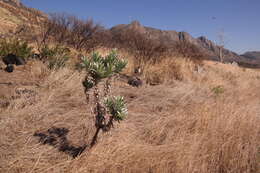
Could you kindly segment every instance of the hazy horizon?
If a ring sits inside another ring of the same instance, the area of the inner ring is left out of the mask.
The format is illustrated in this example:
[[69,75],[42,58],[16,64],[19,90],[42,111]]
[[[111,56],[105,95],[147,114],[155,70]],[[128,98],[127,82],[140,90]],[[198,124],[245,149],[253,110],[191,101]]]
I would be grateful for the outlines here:
[[93,18],[94,21],[103,25],[107,28],[109,28],[118,24],[127,24],[134,20],[138,20],[142,25],[164,30],[169,30],[184,31],[189,33],[194,37],[204,36],[216,43],[219,43],[218,35],[220,31],[225,34],[225,47],[239,54],[241,54],[247,51],[260,51],[260,23],[258,10],[260,6],[260,1],[256,0],[244,1],[246,0],[229,0],[228,2],[224,0],[212,1],[210,2],[206,0],[171,0],[163,0],[159,1],[153,0],[147,0],[139,1],[135,0],[122,2],[118,0],[103,1],[99,0],[88,2],[81,0],[77,0],[71,1],[67,0],[59,1],[52,1],[48,0],[42,1],[22,0],[23,4],[30,7],[36,8],[46,13],[60,12],[64,12],[75,15],[83,19],[89,18]]

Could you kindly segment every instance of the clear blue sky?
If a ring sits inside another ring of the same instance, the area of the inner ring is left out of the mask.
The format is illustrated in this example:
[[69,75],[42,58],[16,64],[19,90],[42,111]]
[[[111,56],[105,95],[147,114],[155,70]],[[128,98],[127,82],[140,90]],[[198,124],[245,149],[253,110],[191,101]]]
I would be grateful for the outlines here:
[[118,24],[122,24],[129,23],[133,20],[139,20],[143,25],[157,28],[167,30],[185,31],[190,33],[194,37],[205,36],[209,39],[215,42],[218,42],[218,33],[224,31],[225,35],[226,47],[238,53],[242,53],[249,50],[255,50],[260,51],[260,0],[127,0],[59,0],[21,0],[27,6],[39,9],[47,13],[60,12],[64,12],[75,15],[83,19],[92,18],[97,22],[102,24],[108,28]]

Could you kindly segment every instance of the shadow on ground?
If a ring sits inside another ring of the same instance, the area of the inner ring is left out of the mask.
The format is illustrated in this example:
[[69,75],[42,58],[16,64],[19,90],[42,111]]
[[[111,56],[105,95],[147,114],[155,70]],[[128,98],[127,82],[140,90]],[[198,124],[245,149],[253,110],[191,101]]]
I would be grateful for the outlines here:
[[35,131],[34,136],[39,137],[39,142],[43,144],[47,144],[52,146],[56,148],[60,151],[65,153],[73,157],[74,158],[80,155],[80,154],[89,146],[85,144],[82,146],[74,146],[71,144],[70,143],[67,138],[67,135],[69,131],[67,128],[59,128],[53,127],[44,132],[36,132]]

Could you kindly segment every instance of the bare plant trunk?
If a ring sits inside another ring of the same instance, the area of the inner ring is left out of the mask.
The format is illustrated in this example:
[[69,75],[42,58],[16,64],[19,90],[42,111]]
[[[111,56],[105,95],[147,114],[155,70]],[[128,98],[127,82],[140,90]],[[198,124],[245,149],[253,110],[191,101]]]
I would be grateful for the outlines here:
[[220,62],[224,63],[223,62],[223,46],[220,46],[219,49],[219,58]]
[[94,97],[95,101],[94,99],[95,107],[95,122],[96,130],[95,134],[92,139],[90,146],[91,147],[92,147],[96,144],[99,132],[100,132],[100,129],[102,129],[104,125],[103,126],[104,119],[104,115],[103,115],[104,113],[103,108],[100,102],[100,95],[97,85],[97,81],[96,84],[94,92]]
[[95,134],[92,139],[90,146],[91,147],[92,147],[96,144],[99,132],[100,132],[101,128],[99,126],[96,130]]

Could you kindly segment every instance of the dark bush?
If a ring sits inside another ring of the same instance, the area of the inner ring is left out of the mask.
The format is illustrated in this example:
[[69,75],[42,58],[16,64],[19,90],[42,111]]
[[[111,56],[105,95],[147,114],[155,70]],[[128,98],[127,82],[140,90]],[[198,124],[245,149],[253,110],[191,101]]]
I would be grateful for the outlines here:
[[12,54],[16,56],[26,60],[27,59],[31,57],[33,53],[33,49],[28,43],[15,38],[11,38],[13,39],[0,39],[0,57],[6,57],[8,55]]
[[71,46],[78,50],[84,50],[88,51],[92,50],[97,47],[104,44],[107,39],[109,33],[105,29],[104,27],[100,25],[95,23],[90,19],[86,20],[82,20],[74,16],[66,14],[56,14],[50,14],[49,19],[42,24],[42,30],[40,34],[40,38],[38,41],[38,45],[42,46],[47,44],[47,42],[51,40],[63,45]]
[[179,41],[173,46],[173,51],[174,51],[182,56],[186,58],[188,58],[198,63],[201,63],[202,60],[205,59],[206,55],[206,53],[202,52],[197,46],[187,41],[183,40]]
[[136,30],[132,29],[129,29],[122,32],[115,33],[113,36],[113,39],[116,45],[116,47],[123,48],[133,53],[134,54],[137,61],[137,65],[139,65],[145,62],[151,62],[155,63],[159,58],[160,57],[166,53],[168,49],[168,47],[160,41],[152,39],[150,35],[147,33],[142,33]]

